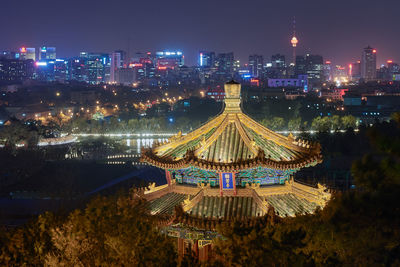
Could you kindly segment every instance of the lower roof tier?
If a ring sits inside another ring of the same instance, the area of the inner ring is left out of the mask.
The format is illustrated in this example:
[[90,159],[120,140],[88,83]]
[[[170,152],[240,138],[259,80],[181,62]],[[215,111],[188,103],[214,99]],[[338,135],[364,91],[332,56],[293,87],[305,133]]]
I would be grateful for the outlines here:
[[313,188],[292,181],[283,185],[278,185],[266,187],[260,187],[256,186],[244,188],[239,188],[235,196],[231,191],[225,191],[221,197],[219,190],[208,187],[197,187],[173,184],[169,186],[163,186],[159,191],[156,187],[144,194],[149,201],[148,207],[153,215],[157,214],[164,215],[172,215],[176,206],[181,205],[186,213],[194,217],[212,219],[221,219],[223,220],[240,219],[262,216],[268,212],[268,209],[272,207],[277,215],[282,217],[293,216],[300,214],[313,213],[318,206],[323,207],[330,197],[330,193],[326,192],[325,187]]

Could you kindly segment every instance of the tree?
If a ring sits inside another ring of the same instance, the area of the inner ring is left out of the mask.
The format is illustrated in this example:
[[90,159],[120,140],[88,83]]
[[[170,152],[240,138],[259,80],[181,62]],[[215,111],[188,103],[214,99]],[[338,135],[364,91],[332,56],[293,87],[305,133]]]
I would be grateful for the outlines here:
[[344,129],[353,128],[353,129],[356,128],[357,124],[356,123],[356,118],[354,116],[350,115],[346,115],[341,118],[343,127]]
[[324,117],[326,118],[330,118],[331,128],[331,130],[335,130],[334,131],[342,128],[341,119],[338,115],[335,115],[331,117]]
[[285,120],[281,117],[274,117],[270,122],[270,126],[272,130],[283,130],[285,124]]
[[330,117],[323,117],[317,116],[319,117],[314,118],[312,122],[311,127],[312,129],[317,131],[324,132],[329,131],[331,128],[331,122],[329,118]]
[[288,130],[291,131],[296,131],[300,130],[301,126],[301,118],[299,117],[295,117],[297,118],[290,119],[288,123]]
[[0,131],[0,139],[5,140],[5,146],[15,153],[17,144],[24,142],[30,147],[36,147],[38,140],[38,132],[36,128],[30,128],[25,124],[21,121],[17,120],[12,120],[10,125],[3,126]]
[[9,233],[0,233],[2,244],[0,248],[0,265],[6,266],[86,266],[175,266],[177,257],[174,246],[169,237],[160,233],[153,216],[148,213],[146,202],[140,199],[122,195],[109,197],[98,197],[89,202],[85,209],[72,211],[67,218],[60,219],[49,213],[42,215],[34,222],[23,228],[19,228]]
[[237,222],[219,229],[225,239],[218,240],[216,244],[216,253],[221,265],[238,266],[244,265],[249,266],[315,266],[399,266],[400,258],[400,207],[400,114],[396,123],[385,123],[376,125],[369,129],[368,133],[373,149],[362,158],[353,163],[352,172],[356,185],[356,190],[340,193],[335,193],[323,210],[317,209],[314,214],[299,215],[293,218],[284,218],[278,223],[266,223],[249,227]]

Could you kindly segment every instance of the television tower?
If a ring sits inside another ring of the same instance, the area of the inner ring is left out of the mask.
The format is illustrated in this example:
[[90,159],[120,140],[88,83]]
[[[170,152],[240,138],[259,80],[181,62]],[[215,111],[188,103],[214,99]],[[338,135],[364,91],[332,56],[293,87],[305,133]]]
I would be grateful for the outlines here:
[[293,20],[293,36],[291,40],[291,44],[293,48],[293,62],[294,66],[296,62],[296,48],[298,43],[298,39],[296,37],[296,27],[295,29],[296,24],[295,17]]

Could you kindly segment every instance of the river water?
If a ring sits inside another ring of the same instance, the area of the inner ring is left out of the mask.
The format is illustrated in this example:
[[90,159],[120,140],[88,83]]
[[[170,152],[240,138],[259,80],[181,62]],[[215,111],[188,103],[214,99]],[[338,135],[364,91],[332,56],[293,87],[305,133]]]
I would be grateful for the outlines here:
[[[141,165],[136,167],[137,169],[123,176],[114,179],[97,188],[92,191],[77,199],[45,199],[25,198],[14,199],[10,197],[4,197],[0,198],[0,224],[12,227],[20,225],[24,223],[31,218],[46,211],[68,211],[79,207],[83,207],[85,202],[89,200],[94,195],[100,193],[103,189],[111,187],[127,181],[133,177],[137,177],[146,182],[156,182],[157,184],[161,184],[165,183],[164,171],[150,166]],[[128,154],[135,154],[136,156],[135,160],[137,160],[142,147],[148,147],[152,146],[154,142],[163,142],[168,139],[165,137],[153,137],[149,136],[141,137],[110,136],[109,138],[119,141],[127,146],[129,150]],[[84,140],[89,137],[79,137],[78,141]],[[88,138],[97,138],[96,136]]]

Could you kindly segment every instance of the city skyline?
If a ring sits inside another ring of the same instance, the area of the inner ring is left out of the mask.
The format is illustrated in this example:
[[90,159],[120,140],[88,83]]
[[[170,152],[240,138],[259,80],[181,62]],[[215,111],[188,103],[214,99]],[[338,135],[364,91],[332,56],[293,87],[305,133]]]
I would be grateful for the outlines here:
[[[197,64],[199,51],[234,52],[237,59],[246,64],[249,54],[261,54],[267,57],[276,53],[282,53],[289,57],[292,53],[290,42],[292,31],[292,19],[296,16],[296,34],[299,40],[297,55],[309,53],[322,55],[336,64],[344,65],[360,59],[363,48],[369,45],[377,49],[377,62],[378,66],[389,60],[400,62],[400,53],[396,50],[400,43],[399,30],[392,26],[395,22],[395,7],[400,5],[395,1],[387,1],[383,4],[364,1],[325,3],[322,10],[329,10],[329,13],[312,11],[317,7],[323,7],[316,0],[301,4],[290,1],[283,3],[262,3],[258,1],[252,1],[245,5],[233,2],[221,1],[213,4],[209,1],[205,1],[199,6],[180,1],[169,2],[131,3],[120,1],[111,6],[104,1],[89,1],[82,3],[74,0],[55,9],[49,0],[23,3],[24,8],[14,12],[21,3],[4,2],[2,7],[5,11],[0,21],[3,37],[0,46],[0,50],[16,50],[19,46],[38,47],[45,45],[57,47],[57,54],[61,57],[78,56],[80,51],[97,52],[111,52],[121,48],[132,55],[137,51],[154,51],[167,49],[183,51],[188,66]],[[392,9],[386,9],[391,3]],[[12,24],[16,27],[6,27]],[[56,12],[62,8],[63,12]]]

